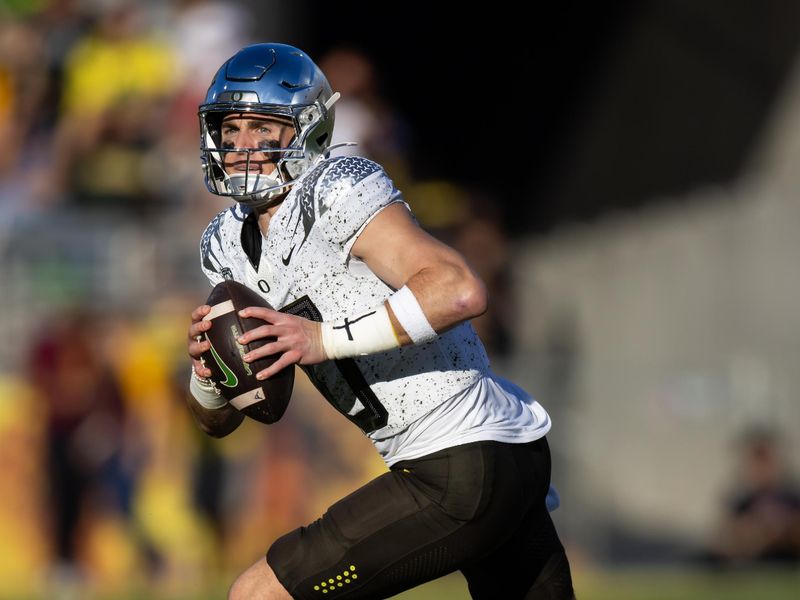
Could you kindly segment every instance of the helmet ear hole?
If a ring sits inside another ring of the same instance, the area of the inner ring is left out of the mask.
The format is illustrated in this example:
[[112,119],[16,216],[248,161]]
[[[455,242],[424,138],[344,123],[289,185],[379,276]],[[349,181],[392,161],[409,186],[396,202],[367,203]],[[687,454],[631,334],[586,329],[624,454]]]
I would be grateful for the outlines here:
[[315,120],[319,117],[319,109],[315,106],[310,106],[302,111],[299,116],[300,125],[304,128]]
[[327,132],[322,135],[316,138],[316,142],[319,147],[323,147],[323,146],[326,141],[328,137],[328,133]]
[[211,174],[215,180],[219,180],[223,179],[226,175],[220,165],[213,161],[210,166]]

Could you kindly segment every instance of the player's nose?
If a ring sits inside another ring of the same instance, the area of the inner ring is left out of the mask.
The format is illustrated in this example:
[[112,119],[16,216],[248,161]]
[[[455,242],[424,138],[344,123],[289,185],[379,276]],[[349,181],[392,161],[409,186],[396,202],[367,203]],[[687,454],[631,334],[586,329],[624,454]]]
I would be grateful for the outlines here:
[[234,146],[236,148],[257,148],[258,146],[257,142],[254,135],[249,131],[243,129],[237,132],[233,140]]

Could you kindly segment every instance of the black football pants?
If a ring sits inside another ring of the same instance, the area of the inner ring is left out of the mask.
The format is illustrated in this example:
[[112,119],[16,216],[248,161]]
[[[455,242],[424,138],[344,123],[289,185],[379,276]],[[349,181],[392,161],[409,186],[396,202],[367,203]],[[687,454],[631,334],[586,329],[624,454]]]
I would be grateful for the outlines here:
[[269,550],[266,559],[285,588],[297,599],[326,598],[368,599],[385,598],[459,569],[466,576],[471,596],[479,600],[568,600],[574,597],[569,564],[545,504],[550,478],[550,452],[545,438],[529,443],[517,444],[483,441],[452,447],[418,459],[396,463],[389,471],[332,505],[322,518],[280,537]]

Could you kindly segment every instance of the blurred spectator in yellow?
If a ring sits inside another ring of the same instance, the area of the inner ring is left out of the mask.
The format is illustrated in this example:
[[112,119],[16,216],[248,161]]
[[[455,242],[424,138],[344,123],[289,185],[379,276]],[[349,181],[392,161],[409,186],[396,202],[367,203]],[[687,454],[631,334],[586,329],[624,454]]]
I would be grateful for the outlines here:
[[183,320],[180,316],[184,300],[180,294],[164,291],[163,296],[134,314],[118,315],[106,330],[109,339],[105,352],[120,383],[129,424],[131,455],[137,465],[137,486],[132,499],[131,530],[138,536],[137,543],[145,552],[151,577],[164,585],[176,585],[187,577],[198,583],[200,575],[208,563],[215,541],[211,528],[204,523],[192,503],[191,482],[193,467],[197,452],[196,437],[184,409],[183,392],[174,385],[173,374],[180,359],[184,375],[183,348],[177,345]]
[[739,477],[724,514],[722,523],[712,547],[712,557],[723,564],[734,565],[762,563],[785,563],[800,564],[800,486],[791,478],[781,442],[776,432],[769,429],[757,428],[746,433],[741,442],[740,454]]
[[65,116],[98,116],[117,107],[120,103],[130,99],[147,100],[162,98],[173,90],[174,57],[168,45],[154,38],[146,26],[146,13],[133,2],[120,0],[114,8],[100,15],[93,32],[78,43],[67,58],[62,105]]
[[121,0],[110,9],[100,15],[93,31],[73,48],[65,62],[61,115],[56,138],[55,177],[50,186],[52,193],[65,189],[77,203],[147,214],[156,200],[154,192],[159,189],[159,182],[151,181],[152,164],[147,153],[159,136],[164,125],[167,101],[176,87],[174,54],[169,45],[156,39],[147,27],[145,10],[130,0]]

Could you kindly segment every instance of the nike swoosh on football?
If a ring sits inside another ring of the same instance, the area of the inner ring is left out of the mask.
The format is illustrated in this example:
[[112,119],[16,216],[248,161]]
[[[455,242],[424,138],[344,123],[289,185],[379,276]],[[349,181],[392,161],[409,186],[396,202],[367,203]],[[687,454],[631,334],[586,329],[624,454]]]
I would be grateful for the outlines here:
[[210,349],[213,357],[227,379],[220,384],[232,388],[238,386],[238,379],[235,374],[225,363],[218,354],[212,344]]
[[291,259],[295,246],[293,245],[290,250],[287,256],[282,256],[282,261],[284,265],[284,266],[288,266],[289,263]]

